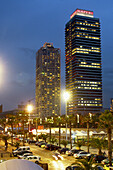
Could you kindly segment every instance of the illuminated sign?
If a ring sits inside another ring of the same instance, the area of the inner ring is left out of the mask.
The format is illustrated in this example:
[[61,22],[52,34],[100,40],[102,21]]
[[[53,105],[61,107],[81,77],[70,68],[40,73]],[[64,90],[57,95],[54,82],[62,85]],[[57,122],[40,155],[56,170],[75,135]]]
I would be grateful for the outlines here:
[[91,11],[89,11],[77,9],[78,10],[74,11],[74,12],[70,17],[71,20],[75,15],[87,16],[88,17],[93,17],[93,12]]

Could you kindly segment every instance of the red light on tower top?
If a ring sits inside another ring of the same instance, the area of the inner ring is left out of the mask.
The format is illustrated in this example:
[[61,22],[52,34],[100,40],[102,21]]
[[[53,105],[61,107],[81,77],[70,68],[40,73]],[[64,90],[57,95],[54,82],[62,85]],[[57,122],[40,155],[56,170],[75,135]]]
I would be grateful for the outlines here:
[[81,10],[82,9],[77,9],[71,14],[70,19],[71,19],[76,15],[84,16],[89,17],[93,17],[93,11]]

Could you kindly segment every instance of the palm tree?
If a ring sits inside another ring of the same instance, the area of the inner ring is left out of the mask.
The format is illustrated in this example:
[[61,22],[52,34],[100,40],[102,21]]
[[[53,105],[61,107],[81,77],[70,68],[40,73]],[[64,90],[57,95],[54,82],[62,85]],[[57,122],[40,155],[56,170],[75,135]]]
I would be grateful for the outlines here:
[[72,127],[73,115],[68,115],[66,118],[66,123],[69,124],[70,134],[70,149],[72,149],[72,145],[71,132]]
[[76,140],[78,141],[74,143],[74,146],[77,146],[79,149],[80,151],[81,147],[82,146],[85,144],[85,141],[83,140]]
[[110,110],[106,110],[105,112],[100,115],[99,120],[99,127],[103,128],[107,130],[108,142],[108,155],[110,167],[112,165],[112,161],[111,163],[112,157],[112,146],[111,139],[113,124],[113,116],[111,112],[108,111]]
[[107,145],[107,141],[104,139],[95,138],[91,138],[91,146],[92,146],[96,148],[98,148],[98,154],[101,155],[102,154],[102,150],[104,147],[105,149]]
[[52,136],[50,140],[49,138],[49,142],[53,144],[56,143],[57,143],[57,139],[56,138]]
[[23,111],[22,113],[21,111],[21,120],[23,133],[23,147],[25,144],[25,126],[28,121],[28,115],[25,115],[27,114]]
[[8,139],[11,137],[7,135],[4,135],[3,134],[2,139],[5,143],[5,149],[7,152],[8,144]]
[[38,139],[43,139],[46,143],[46,141],[48,137],[48,135],[46,134],[40,134],[39,136],[38,134]]
[[33,121],[35,123],[36,131],[36,135],[37,137],[37,132],[39,121],[40,121],[39,118],[34,118]]
[[14,130],[14,126],[16,122],[15,121],[15,116],[13,115],[9,115],[8,118],[8,123],[11,127],[11,142],[13,146],[13,138]]
[[45,142],[46,142],[46,141],[48,137],[48,135],[46,134],[42,134],[42,137]]
[[90,123],[92,120],[89,114],[86,116],[85,115],[83,122],[86,122],[87,126],[87,152],[89,152],[89,127]]
[[75,160],[75,162],[71,165],[75,165],[74,164],[79,166],[80,168],[80,170],[98,170],[97,166],[99,165],[95,165],[93,168],[94,161],[93,156],[88,163],[88,160],[86,159]]
[[53,117],[49,117],[51,118],[47,118],[46,123],[47,124],[49,125],[49,130],[50,128],[49,133],[49,137],[51,142],[51,126],[54,122]]
[[62,140],[61,143],[63,145],[64,145],[65,149],[68,144],[68,141],[66,140]]
[[18,149],[20,145],[20,142],[16,142],[15,145],[16,148]]
[[62,117],[60,116],[56,117],[55,117],[54,121],[54,125],[59,127],[59,145],[60,147],[61,139],[61,124],[63,121]]
[[5,134],[5,128],[7,123],[6,118],[2,118],[1,120],[0,118],[0,123],[3,127],[4,131]]

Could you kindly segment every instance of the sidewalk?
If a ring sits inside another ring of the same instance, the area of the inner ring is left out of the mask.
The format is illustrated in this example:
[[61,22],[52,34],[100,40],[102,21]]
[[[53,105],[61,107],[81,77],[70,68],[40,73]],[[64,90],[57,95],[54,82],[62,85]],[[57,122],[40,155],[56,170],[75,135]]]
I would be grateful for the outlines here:
[[7,160],[11,159],[15,159],[12,155],[12,149],[15,149],[15,147],[14,147],[9,144],[8,143],[8,148],[6,152],[5,149],[5,145],[3,141],[1,139],[0,144],[0,159],[4,159]]

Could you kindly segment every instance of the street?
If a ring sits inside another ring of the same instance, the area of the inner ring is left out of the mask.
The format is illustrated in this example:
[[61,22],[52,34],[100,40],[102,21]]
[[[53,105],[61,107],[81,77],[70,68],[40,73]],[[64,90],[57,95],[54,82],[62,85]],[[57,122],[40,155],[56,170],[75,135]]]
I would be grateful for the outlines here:
[[30,144],[31,151],[32,151],[34,155],[38,155],[41,156],[41,163],[48,163],[48,169],[51,170],[65,170],[65,168],[73,163],[74,163],[75,158],[72,156],[67,156],[66,154],[62,154],[63,158],[63,160],[54,160],[52,156],[54,151],[50,151],[39,147],[32,144],[31,146]]

